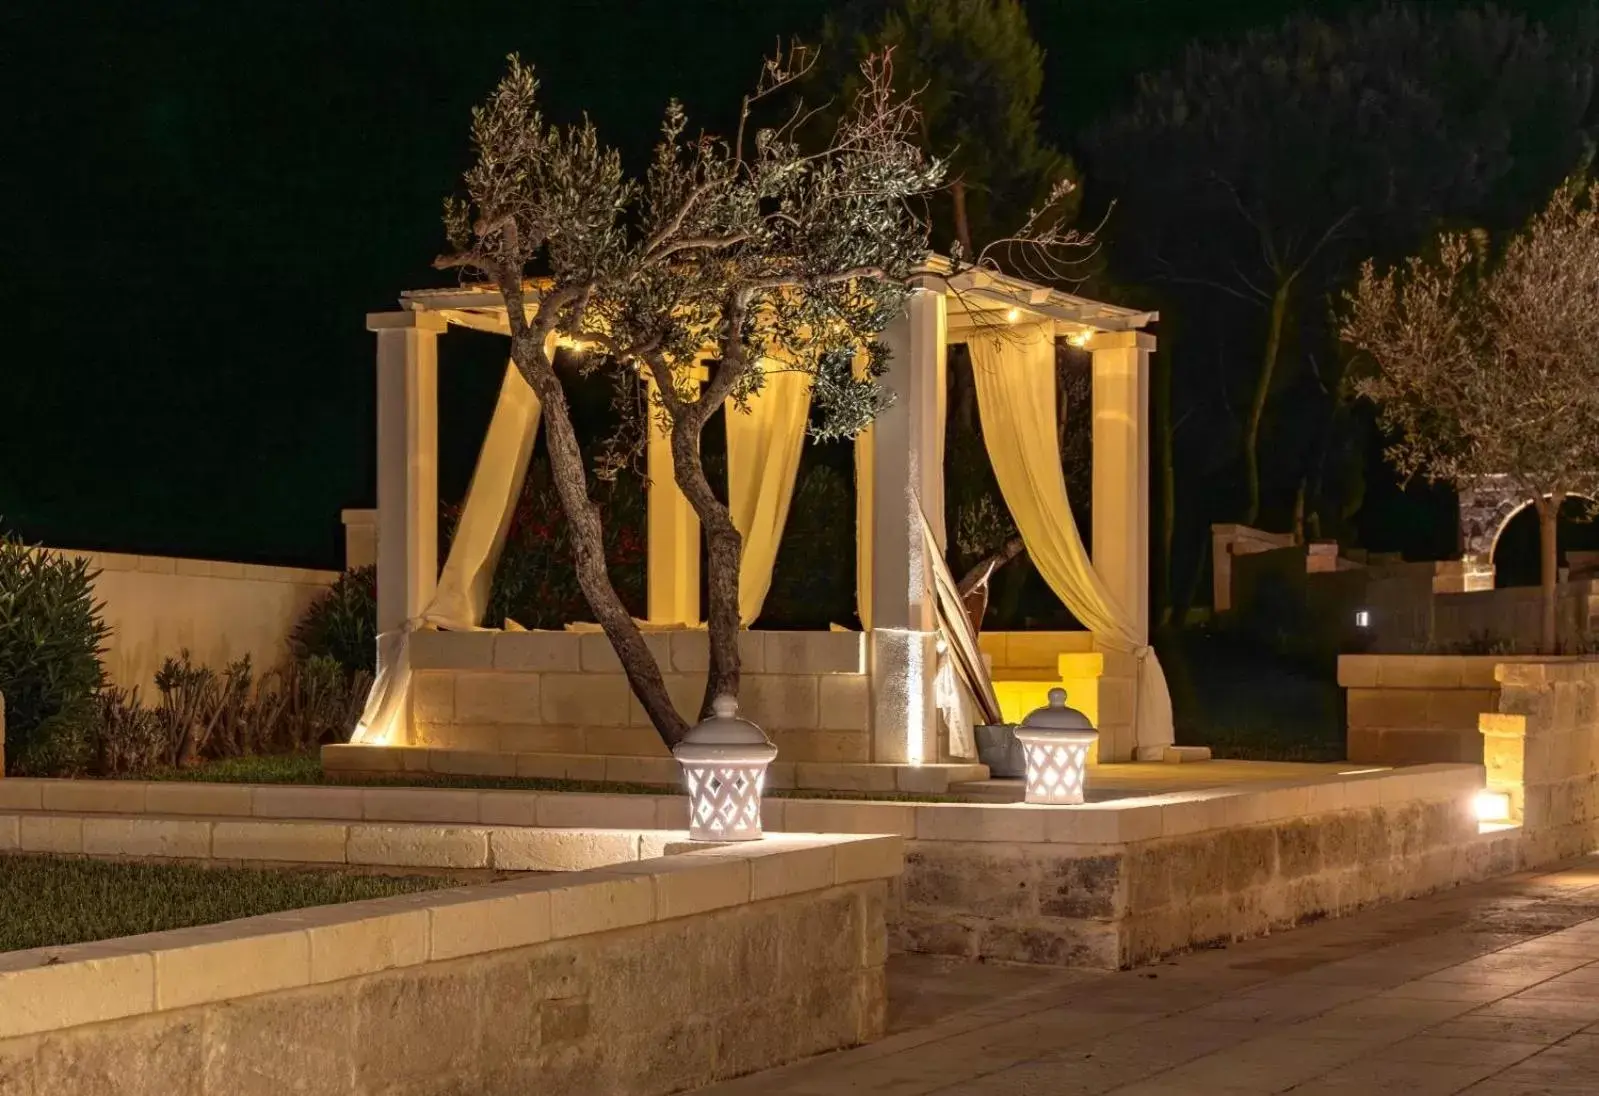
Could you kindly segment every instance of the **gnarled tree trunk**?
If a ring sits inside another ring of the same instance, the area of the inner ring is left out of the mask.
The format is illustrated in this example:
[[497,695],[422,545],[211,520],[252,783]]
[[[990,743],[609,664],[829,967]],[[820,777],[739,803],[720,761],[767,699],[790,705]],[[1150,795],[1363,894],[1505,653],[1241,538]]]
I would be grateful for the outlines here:
[[732,521],[729,509],[717,498],[704,472],[700,457],[700,439],[704,416],[687,414],[674,422],[672,443],[674,478],[698,517],[707,540],[707,626],[710,657],[700,716],[709,715],[713,701],[720,695],[737,696],[742,678],[737,636],[740,629],[739,584],[742,538]]
[[[523,332],[512,338],[513,359],[540,399],[552,477],[569,525],[578,582],[603,631],[612,645],[632,690],[668,747],[680,742],[690,728],[673,706],[660,669],[610,579],[605,557],[602,524],[597,507],[588,495],[587,470],[562,386],[536,332]],[[521,309],[521,298],[508,296],[508,304],[514,309]]]

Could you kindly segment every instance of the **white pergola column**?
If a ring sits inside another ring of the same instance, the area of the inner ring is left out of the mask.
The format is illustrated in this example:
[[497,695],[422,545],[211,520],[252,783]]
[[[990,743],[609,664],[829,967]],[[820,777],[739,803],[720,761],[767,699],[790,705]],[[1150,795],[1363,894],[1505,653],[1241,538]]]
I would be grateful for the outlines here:
[[659,418],[654,380],[646,377],[649,387],[647,457],[647,618],[650,623],[692,626],[701,622],[701,530],[697,515],[675,481],[670,432],[664,428]]
[[433,597],[438,575],[437,394],[437,338],[448,326],[442,317],[426,311],[368,314],[366,327],[377,334],[377,458],[377,625],[380,633],[391,631],[420,616]]
[[1150,356],[1156,346],[1155,337],[1143,332],[1097,332],[1088,343],[1092,351],[1092,563],[1109,592],[1129,614],[1142,642],[1148,642],[1149,579],[1149,446]]
[[936,609],[931,570],[920,523],[924,511],[941,545],[945,536],[943,468],[947,299],[937,290],[919,289],[908,299],[905,310],[881,335],[893,354],[883,384],[896,395],[893,404],[874,420],[870,442],[870,627],[868,655],[872,695],[872,761],[888,763],[939,761],[938,722],[934,697]]

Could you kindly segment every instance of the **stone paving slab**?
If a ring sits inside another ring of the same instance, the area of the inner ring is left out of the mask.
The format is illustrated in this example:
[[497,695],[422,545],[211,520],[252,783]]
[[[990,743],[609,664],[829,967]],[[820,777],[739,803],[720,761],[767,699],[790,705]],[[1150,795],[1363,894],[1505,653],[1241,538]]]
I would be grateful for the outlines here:
[[1599,1093],[1599,856],[1557,870],[1519,875],[1133,971],[1105,974],[963,963],[924,956],[898,956],[890,961],[890,1032],[882,1042],[700,1090],[708,1096],[933,1096],[1359,1096],[1391,1092],[1414,1096],[1560,1096]]

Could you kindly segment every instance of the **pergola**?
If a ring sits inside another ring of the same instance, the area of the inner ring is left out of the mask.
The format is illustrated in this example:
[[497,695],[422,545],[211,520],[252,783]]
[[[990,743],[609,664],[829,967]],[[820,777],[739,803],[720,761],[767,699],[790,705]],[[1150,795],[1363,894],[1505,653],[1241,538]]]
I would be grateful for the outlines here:
[[[947,346],[984,339],[1000,376],[1019,366],[1006,346],[1024,336],[1052,355],[1056,339],[1066,338],[1092,355],[1093,542],[1076,585],[1096,587],[1104,613],[1090,621],[1069,599],[1067,606],[1142,678],[1145,661],[1160,675],[1148,648],[1149,361],[1156,339],[1143,329],[1158,316],[1099,302],[983,269],[953,273],[937,259],[919,273],[906,308],[882,335],[893,355],[884,383],[896,398],[857,442],[858,532],[857,586],[872,686],[872,759],[905,764],[939,756],[934,677],[939,628],[935,575],[946,544],[943,484]],[[405,292],[400,311],[368,315],[367,326],[378,335],[378,625],[381,633],[398,634],[424,622],[439,587],[437,453],[438,337],[454,326],[509,335],[505,306],[497,291],[469,288]],[[700,625],[700,529],[695,514],[673,481],[668,436],[652,421],[648,447],[648,622],[661,627]],[[1159,756],[1172,739],[1164,679],[1159,680],[1160,705],[1131,704],[1138,715],[1123,727],[1102,726],[1101,760]],[[1028,551],[1048,556],[1039,535],[1063,532],[1035,519]],[[1018,517],[1025,541],[1030,527]]]

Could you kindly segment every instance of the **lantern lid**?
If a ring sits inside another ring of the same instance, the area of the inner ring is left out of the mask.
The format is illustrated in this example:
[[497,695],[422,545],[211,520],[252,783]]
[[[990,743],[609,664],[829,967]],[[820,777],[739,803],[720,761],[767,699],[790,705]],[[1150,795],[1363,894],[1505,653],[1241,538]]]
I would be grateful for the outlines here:
[[1050,731],[1095,732],[1095,728],[1084,713],[1066,705],[1067,693],[1065,689],[1057,687],[1049,690],[1047,706],[1036,709],[1025,717],[1018,730],[1027,731]]
[[776,748],[757,725],[736,715],[738,708],[736,698],[723,695],[712,701],[712,716],[695,725],[673,749],[673,754],[681,761],[770,761],[776,754]]
[[768,740],[763,731],[753,723],[738,716],[738,704],[734,697],[723,695],[715,698],[712,703],[712,715],[691,728],[682,742],[702,745],[743,744],[765,744]]

